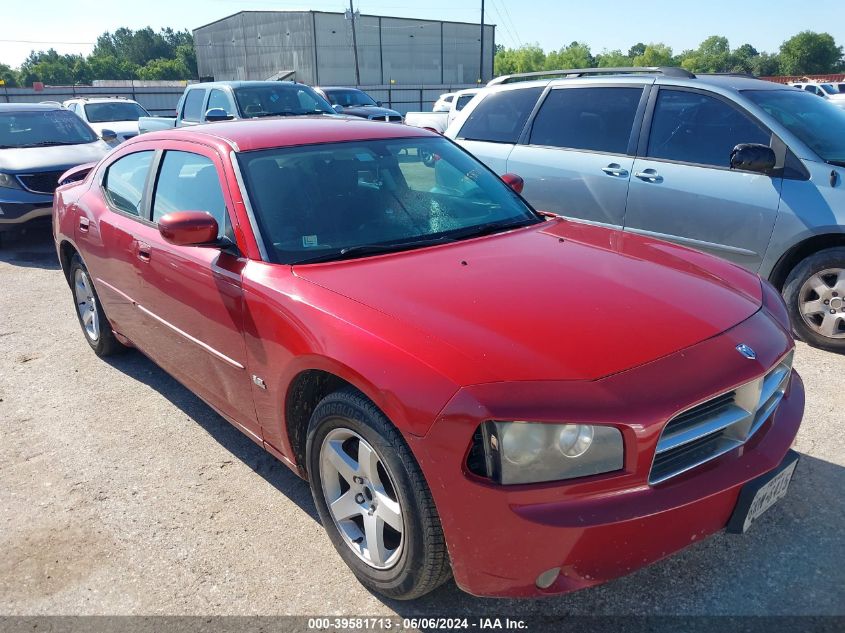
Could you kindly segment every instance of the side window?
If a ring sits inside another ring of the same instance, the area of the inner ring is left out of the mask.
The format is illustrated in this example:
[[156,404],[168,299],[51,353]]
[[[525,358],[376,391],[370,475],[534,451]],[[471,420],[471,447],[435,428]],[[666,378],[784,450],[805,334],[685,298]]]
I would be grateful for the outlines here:
[[469,95],[461,95],[457,100],[454,107],[456,111],[461,111],[472,99],[476,95],[473,94]]
[[472,111],[458,134],[460,139],[505,143],[516,143],[527,120],[543,89],[542,87],[535,87],[500,91],[487,95]]
[[185,98],[185,102],[183,107],[182,118],[185,120],[198,122],[202,120],[202,107],[206,90],[200,89],[190,89]]
[[162,216],[175,211],[203,211],[212,215],[218,221],[219,235],[230,235],[230,224],[217,171],[212,161],[205,156],[181,151],[167,151],[164,155],[156,183],[153,201],[153,221],[157,222]]
[[141,204],[147,176],[153,156],[153,151],[143,151],[127,155],[117,160],[109,166],[103,184],[105,195],[112,206],[119,210],[132,215],[140,216]]
[[207,106],[207,110],[218,108],[222,109],[229,114],[232,114],[231,110],[230,101],[228,97],[224,91],[217,89],[212,89],[210,92],[209,98]]
[[569,88],[552,90],[542,105],[533,124],[529,143],[535,145],[621,154],[626,154],[634,121],[643,91],[643,87],[596,87],[592,88]]
[[297,91],[297,98],[302,109],[310,112],[318,109],[318,102],[313,96],[302,90]]
[[694,92],[660,89],[653,117],[647,153],[648,157],[719,167],[729,167],[731,150],[738,144],[747,143],[770,144],[771,134],[735,107],[719,99]]

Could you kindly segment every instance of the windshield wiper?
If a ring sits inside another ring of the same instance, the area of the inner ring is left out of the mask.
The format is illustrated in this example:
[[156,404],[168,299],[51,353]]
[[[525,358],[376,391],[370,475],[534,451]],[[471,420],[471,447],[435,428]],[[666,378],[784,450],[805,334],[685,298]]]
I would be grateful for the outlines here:
[[299,265],[332,261],[336,261],[353,258],[359,256],[403,251],[427,247],[455,241],[452,235],[420,240],[386,244],[366,244],[347,247],[340,250],[292,262],[291,265]]
[[34,147],[58,146],[71,145],[76,145],[90,142],[94,141],[77,141],[73,142],[65,141],[40,141],[35,143],[30,143],[18,146],[23,148]]
[[494,222],[489,224],[472,227],[463,231],[450,233],[450,237],[454,239],[466,239],[488,235],[499,232],[531,225],[538,223],[532,218],[522,218],[516,221],[512,220]]
[[836,166],[845,167],[845,159],[831,159],[827,161],[828,163]]

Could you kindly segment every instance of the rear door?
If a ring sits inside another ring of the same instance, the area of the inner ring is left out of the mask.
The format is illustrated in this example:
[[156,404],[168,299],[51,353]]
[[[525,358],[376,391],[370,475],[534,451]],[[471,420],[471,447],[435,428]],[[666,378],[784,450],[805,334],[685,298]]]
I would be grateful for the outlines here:
[[525,181],[523,195],[535,208],[604,225],[622,228],[630,178],[641,120],[646,103],[646,83],[639,81],[601,85],[594,82],[553,87],[547,94],[525,135],[526,142],[515,147],[507,159],[507,171],[520,175]]
[[[171,244],[157,234],[149,242],[148,256],[142,269],[142,286],[139,303],[144,316],[146,350],[159,364],[258,440],[261,436],[253,405],[251,377],[246,367],[246,352],[243,337],[243,306],[242,271],[248,260],[243,255],[217,247],[183,246]],[[160,159],[151,197],[151,218],[154,225],[165,214],[178,211],[204,211],[216,217],[220,229],[219,236],[233,237],[231,211],[232,205],[219,158],[213,149],[187,142],[169,144]]]
[[529,117],[543,91],[544,86],[528,87],[517,87],[488,93],[471,111],[454,137],[457,142],[499,175],[506,173],[508,156],[518,141]]
[[649,125],[640,144],[642,154],[634,162],[625,218],[625,229],[678,242],[725,258],[755,271],[759,268],[770,239],[777,216],[782,185],[782,177],[730,170],[731,150],[739,143],[771,144],[773,136],[770,130],[730,100],[711,92],[688,88],[661,86],[653,101]]

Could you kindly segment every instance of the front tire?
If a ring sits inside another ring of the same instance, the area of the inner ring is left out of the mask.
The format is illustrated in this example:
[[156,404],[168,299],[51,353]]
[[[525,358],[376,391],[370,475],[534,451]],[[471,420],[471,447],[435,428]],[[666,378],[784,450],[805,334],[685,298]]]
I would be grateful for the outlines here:
[[306,449],[306,461],[312,493],[323,524],[336,550],[362,583],[374,591],[394,599],[405,600],[417,598],[435,589],[450,577],[448,557],[438,515],[430,492],[420,469],[401,435],[378,408],[356,391],[349,389],[331,394],[320,402],[311,416]]
[[835,247],[818,252],[802,260],[790,273],[783,288],[783,295],[787,305],[795,334],[802,340],[813,346],[832,351],[845,352],[845,247]]
[[97,356],[104,357],[119,353],[128,349],[115,338],[110,324],[104,312],[88,271],[78,254],[72,257],[69,270],[69,277],[78,319],[86,340]]

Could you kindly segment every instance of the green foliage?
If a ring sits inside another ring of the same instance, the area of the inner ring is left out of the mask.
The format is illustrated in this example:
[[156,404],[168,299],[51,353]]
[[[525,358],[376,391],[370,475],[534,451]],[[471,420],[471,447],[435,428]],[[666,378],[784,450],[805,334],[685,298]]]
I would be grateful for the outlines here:
[[556,51],[550,52],[546,57],[544,65],[544,70],[588,68],[593,66],[593,58],[589,46],[584,43],[573,41],[572,43]]
[[4,65],[0,65],[0,77],[6,80],[7,86],[18,85],[30,86],[35,80],[51,85],[69,85],[89,83],[95,79],[112,79],[181,80],[197,77],[197,63],[192,34],[187,31],[175,31],[167,27],[156,33],[150,26],[136,31],[126,28],[117,29],[114,33],[107,32],[98,37],[93,51],[89,56],[73,55],[60,55],[53,49],[32,52],[17,72]]
[[780,49],[780,69],[783,74],[791,75],[820,74],[834,72],[842,69],[845,64],[843,60],[843,47],[837,45],[833,37],[826,33],[816,33],[809,31],[803,31],[783,43]]
[[496,75],[503,75],[539,71],[544,69],[546,56],[542,49],[536,44],[527,44],[515,49],[504,49],[496,54],[494,62],[494,70]]
[[622,67],[627,67],[633,65],[632,57],[624,54],[621,50],[606,51],[606,50],[595,56],[595,62],[597,67],[605,68]]
[[655,67],[653,66],[669,66],[673,65],[673,55],[672,48],[662,43],[652,43],[645,46],[642,54],[633,58],[633,66]]
[[733,70],[733,60],[727,38],[719,36],[711,36],[704,40],[696,50],[684,52],[681,56],[680,63],[682,67],[692,72],[705,73],[714,73],[729,72]]

